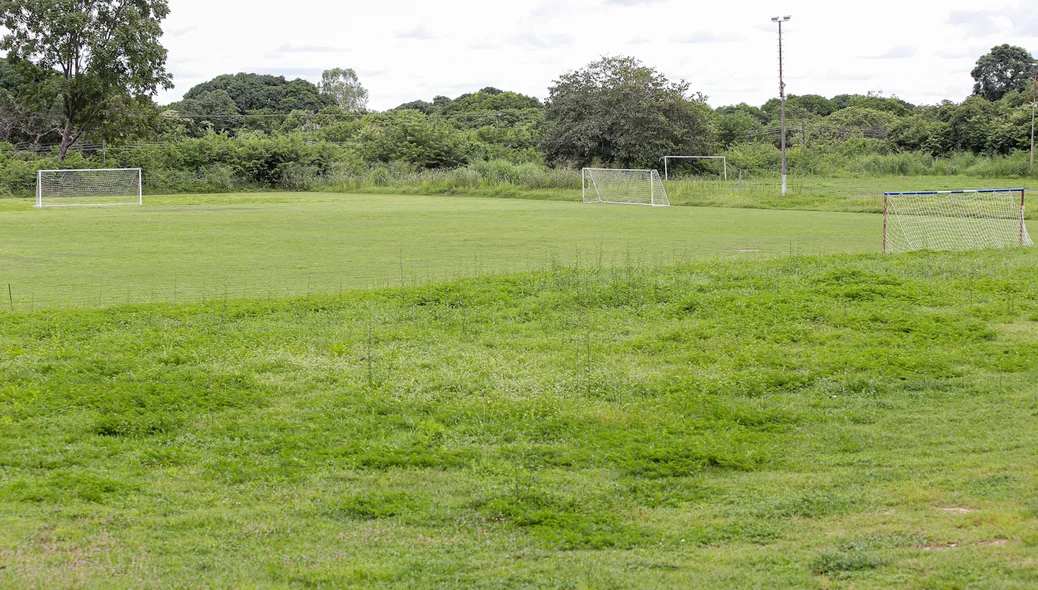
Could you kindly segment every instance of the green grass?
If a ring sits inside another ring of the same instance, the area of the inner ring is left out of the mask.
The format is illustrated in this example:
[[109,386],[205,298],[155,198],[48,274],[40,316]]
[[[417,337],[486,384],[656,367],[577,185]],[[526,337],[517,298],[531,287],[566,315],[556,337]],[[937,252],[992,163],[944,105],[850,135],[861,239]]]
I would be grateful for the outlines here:
[[[802,210],[866,213],[881,213],[883,209],[883,193],[888,191],[949,190],[991,188],[1025,188],[1033,194],[1038,194],[1038,183],[1031,179],[1011,178],[980,178],[968,176],[846,176],[840,177],[790,176],[787,196],[781,195],[780,177],[746,178],[742,182],[734,172],[727,182],[711,177],[675,178],[665,183],[671,205],[707,207]],[[578,172],[573,172],[571,188],[536,188],[503,182],[484,180],[477,182],[457,182],[436,179],[384,186],[352,187],[346,190],[378,194],[459,195],[546,200],[580,201],[580,181]],[[1033,207],[1027,217],[1033,219],[1038,218]]]
[[[139,305],[97,310],[50,310],[0,316],[0,585],[11,587],[127,587],[1032,588],[1038,585],[1038,430],[1038,254],[1032,249],[964,254],[787,256],[771,260],[718,259],[675,266],[650,262],[562,268],[401,288],[276,300]],[[624,208],[627,224],[658,211]],[[152,212],[146,208],[128,218],[142,224]]]
[[676,262],[724,257],[763,258],[793,254],[874,252],[880,249],[881,221],[878,216],[820,212],[671,207],[593,206],[567,202],[427,196],[262,193],[232,195],[147,197],[143,207],[33,209],[28,199],[0,200],[0,309],[28,310],[39,307],[92,306],[146,302],[174,302],[332,293],[346,289],[420,284],[488,274],[565,266]]

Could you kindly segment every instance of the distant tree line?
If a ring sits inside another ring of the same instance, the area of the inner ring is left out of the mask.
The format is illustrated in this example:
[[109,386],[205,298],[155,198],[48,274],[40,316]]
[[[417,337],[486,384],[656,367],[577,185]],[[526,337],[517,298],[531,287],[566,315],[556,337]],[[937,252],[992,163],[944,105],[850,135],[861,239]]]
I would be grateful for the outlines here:
[[[562,74],[548,89],[547,100],[490,87],[453,98],[443,96],[409,102],[383,112],[367,110],[368,93],[352,68],[326,69],[319,84],[281,76],[244,73],[222,75],[189,89],[180,101],[160,107],[152,98],[158,89],[171,86],[159,25],[169,12],[165,0],[93,0],[73,10],[51,0],[0,0],[0,23],[7,32],[0,42],[8,57],[0,59],[0,143],[0,155],[6,162],[25,161],[25,169],[33,168],[33,153],[64,162],[71,151],[86,151],[86,166],[96,161],[91,152],[101,142],[122,159],[202,178],[216,170],[254,186],[283,186],[283,174],[321,175],[333,170],[364,170],[382,166],[413,170],[453,168],[491,159],[564,168],[594,164],[634,167],[656,166],[662,155],[728,154],[748,170],[769,170],[781,139],[778,98],[757,106],[742,104],[710,108],[705,97],[685,81],[670,81],[656,69],[624,56],[604,57],[580,69]],[[972,95],[964,101],[919,106],[878,92],[827,97],[812,94],[790,95],[787,101],[787,142],[794,148],[793,165],[821,173],[839,157],[905,153],[941,159],[959,153],[1007,155],[1029,148],[1033,56],[1023,48],[1001,44],[980,58],[971,73],[975,81]],[[691,168],[709,169],[709,163],[694,163]]]

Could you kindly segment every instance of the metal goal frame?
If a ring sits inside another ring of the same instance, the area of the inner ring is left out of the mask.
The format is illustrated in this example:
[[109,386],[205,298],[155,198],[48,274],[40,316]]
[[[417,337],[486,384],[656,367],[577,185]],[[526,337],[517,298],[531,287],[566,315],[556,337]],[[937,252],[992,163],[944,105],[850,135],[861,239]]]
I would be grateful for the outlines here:
[[[36,197],[35,208],[52,207],[93,207],[100,206],[143,205],[143,193],[142,189],[143,183],[142,172],[142,168],[100,168],[96,169],[67,169],[37,170]],[[44,174],[53,173],[67,173],[71,172],[137,172],[137,202],[113,203],[57,203],[44,205],[43,200],[43,178]]]
[[890,198],[901,196],[946,195],[986,194],[999,193],[1019,193],[1019,246],[1030,245],[1030,239],[1026,229],[1025,216],[1026,188],[1006,188],[1001,189],[954,190],[934,191],[896,191],[884,193],[882,251],[888,254],[888,240],[890,209]]

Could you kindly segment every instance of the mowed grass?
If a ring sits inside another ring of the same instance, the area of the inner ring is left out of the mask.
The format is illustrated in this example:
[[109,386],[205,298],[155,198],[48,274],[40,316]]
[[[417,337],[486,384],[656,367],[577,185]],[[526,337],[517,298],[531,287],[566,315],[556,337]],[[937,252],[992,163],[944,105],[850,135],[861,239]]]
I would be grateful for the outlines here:
[[0,585],[23,588],[102,587],[1032,588],[1038,585],[1038,293],[1038,255],[1031,249],[962,254],[860,255],[565,268],[374,291],[276,300],[143,305],[97,310],[53,310],[0,316]]
[[[884,204],[883,193],[893,191],[947,190],[1010,188],[1024,188],[1033,197],[1038,189],[1037,181],[1024,178],[984,178],[973,176],[893,176],[871,175],[833,177],[792,175],[789,179],[787,195],[781,195],[781,182],[778,176],[739,179],[738,172],[732,169],[727,182],[718,175],[688,176],[673,176],[665,184],[671,205],[678,206],[825,211],[836,212],[882,213]],[[501,181],[455,182],[435,176],[395,186],[370,186],[353,189],[369,193],[384,194],[460,195],[569,201],[580,201],[579,174],[573,171],[573,188],[538,188]],[[1038,219],[1038,208],[1031,207],[1026,214],[1029,219]]]
[[145,302],[180,302],[232,298],[255,298],[339,292],[346,289],[409,285],[564,265],[662,264],[719,257],[763,258],[801,254],[879,251],[881,243],[881,220],[878,216],[838,213],[678,207],[662,208],[462,197],[260,193],[231,195],[147,197],[143,207],[33,209],[28,199],[0,201],[0,308],[17,311],[56,306],[98,306]]

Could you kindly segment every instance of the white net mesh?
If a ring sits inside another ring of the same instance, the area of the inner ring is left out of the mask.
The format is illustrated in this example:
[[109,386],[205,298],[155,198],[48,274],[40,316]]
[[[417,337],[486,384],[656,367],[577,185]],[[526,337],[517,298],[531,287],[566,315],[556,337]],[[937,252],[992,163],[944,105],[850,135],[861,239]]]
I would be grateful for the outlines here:
[[657,206],[670,206],[669,200],[658,172],[654,170],[632,170],[584,168],[583,173],[583,199],[585,203],[604,203],[639,204]]
[[136,205],[141,203],[141,169],[92,169],[90,170],[39,170],[37,181],[37,207],[60,206]]
[[887,193],[884,241],[885,251],[894,253],[925,249],[934,250],[965,250],[1033,245],[1023,220],[1023,191],[1019,189],[912,193]]

